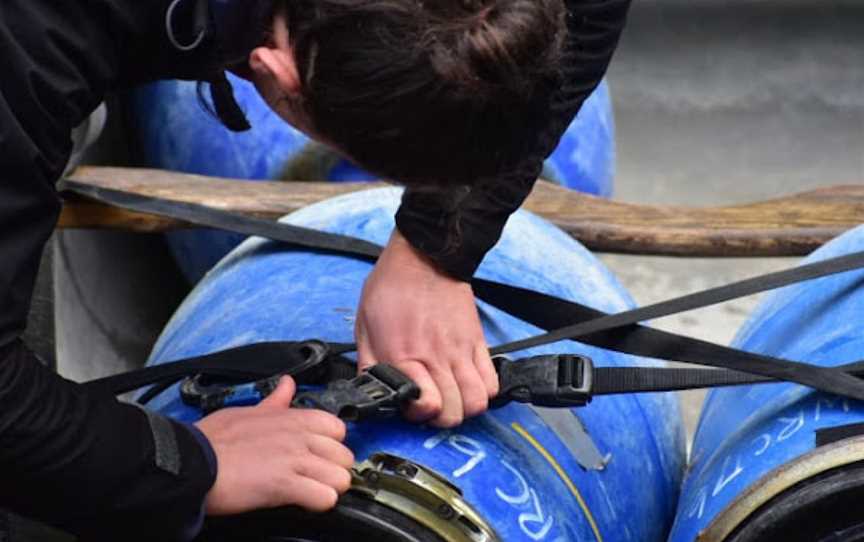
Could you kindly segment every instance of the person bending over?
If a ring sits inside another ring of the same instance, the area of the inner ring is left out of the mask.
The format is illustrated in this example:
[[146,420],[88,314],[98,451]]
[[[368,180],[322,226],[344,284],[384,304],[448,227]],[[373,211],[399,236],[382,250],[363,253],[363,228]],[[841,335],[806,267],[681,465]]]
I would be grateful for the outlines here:
[[263,98],[285,120],[369,170],[407,186],[394,233],[364,287],[356,327],[360,370],[381,362],[395,364],[419,384],[423,394],[406,414],[413,420],[448,428],[484,411],[498,387],[468,280],[525,197],[565,128],[604,75],[624,22],[630,0],[42,0],[4,0],[0,5],[0,46],[5,70],[0,83],[0,389],[0,505],[76,533],[103,539],[191,540],[199,530],[205,514],[224,514],[294,504],[313,510],[328,510],[348,487],[352,454],[342,443],[346,426],[324,412],[289,409],[294,384],[287,377],[275,394],[256,407],[224,410],[188,426],[85,389],[48,371],[20,340],[41,252],[62,207],[55,188],[70,152],[70,133],[110,92],[157,79],[176,78],[209,82],[212,109],[229,129],[240,131],[250,126],[233,98],[226,70],[253,81]]

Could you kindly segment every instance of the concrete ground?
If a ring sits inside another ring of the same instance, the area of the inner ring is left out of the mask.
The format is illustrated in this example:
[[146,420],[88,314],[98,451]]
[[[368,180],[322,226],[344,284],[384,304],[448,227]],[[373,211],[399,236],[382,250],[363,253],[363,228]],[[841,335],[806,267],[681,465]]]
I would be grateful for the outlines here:
[[[829,185],[864,183],[864,4],[849,1],[645,0],[633,4],[630,20],[609,75],[616,110],[618,159],[615,199],[646,203],[677,203],[695,205],[719,205],[763,199]],[[754,259],[692,259],[607,255],[601,257],[618,275],[640,305],[794,265],[796,258]],[[661,328],[725,344],[729,342],[758,300],[749,298],[651,323]],[[704,393],[682,393],[686,425],[692,434]]]

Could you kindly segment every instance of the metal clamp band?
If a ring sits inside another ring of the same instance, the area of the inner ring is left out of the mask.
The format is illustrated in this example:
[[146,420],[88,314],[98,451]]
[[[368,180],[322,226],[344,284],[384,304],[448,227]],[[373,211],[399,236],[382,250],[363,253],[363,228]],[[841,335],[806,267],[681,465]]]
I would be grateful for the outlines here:
[[355,466],[352,472],[353,480],[351,491],[397,511],[425,526],[448,542],[501,542],[500,538],[492,528],[464,499],[461,491],[437,473],[404,459],[384,453],[373,454],[368,460]]

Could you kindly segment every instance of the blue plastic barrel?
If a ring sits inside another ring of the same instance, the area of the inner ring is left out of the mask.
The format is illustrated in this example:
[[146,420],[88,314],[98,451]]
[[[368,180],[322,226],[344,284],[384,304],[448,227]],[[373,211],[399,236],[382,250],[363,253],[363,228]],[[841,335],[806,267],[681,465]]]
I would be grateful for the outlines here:
[[[799,385],[775,384],[722,389],[709,393],[693,445],[692,460],[670,541],[784,541],[864,541],[864,514],[860,513],[864,487],[860,470],[864,455],[864,440],[858,437],[816,447],[816,430],[864,422],[864,405],[813,391]],[[767,295],[739,333],[733,344],[742,349],[825,366],[834,366],[864,359],[864,271],[856,271],[791,286]],[[864,249],[864,226],[843,235],[816,251],[805,262],[812,262]]]
[[[131,100],[132,122],[128,130],[136,140],[135,148],[140,150],[142,163],[149,167],[206,175],[253,180],[297,180],[366,181],[375,177],[309,140],[306,136],[284,122],[265,104],[251,84],[231,76],[236,98],[252,124],[252,130],[239,134],[230,132],[202,106],[195,82],[164,81],[145,86],[133,92]],[[559,146],[546,162],[544,176],[570,188],[597,195],[610,196],[612,191],[615,155],[614,124],[608,87],[604,82],[586,102],[582,110],[564,135]],[[242,240],[241,236],[220,232],[186,231],[169,234],[169,242],[187,278],[194,282]]]
[[[349,442],[359,462],[380,451],[403,458],[441,475],[464,491],[464,499],[495,528],[502,541],[608,541],[650,542],[664,540],[673,517],[683,465],[682,424],[677,402],[671,394],[597,397],[587,408],[549,410],[513,404],[469,421],[457,429],[446,431],[394,421],[356,424],[349,429]],[[258,341],[318,339],[336,342],[353,342],[353,319],[363,283],[372,265],[349,257],[316,254],[253,238],[243,243],[212,270],[183,303],[162,334],[150,358],[156,364]],[[578,301],[605,311],[619,311],[632,307],[632,300],[605,267],[572,238],[549,223],[523,211],[512,217],[498,246],[486,258],[478,275]],[[287,222],[385,243],[393,227],[393,216],[401,193],[394,187],[354,193],[314,205],[286,217]],[[487,338],[492,345],[538,333],[537,329],[482,302],[479,306]],[[560,343],[520,353],[519,357],[530,354],[574,352],[590,356],[600,367],[652,362],[573,343]],[[183,403],[176,386],[159,396],[151,405],[162,412],[183,420],[197,420],[201,413]]]

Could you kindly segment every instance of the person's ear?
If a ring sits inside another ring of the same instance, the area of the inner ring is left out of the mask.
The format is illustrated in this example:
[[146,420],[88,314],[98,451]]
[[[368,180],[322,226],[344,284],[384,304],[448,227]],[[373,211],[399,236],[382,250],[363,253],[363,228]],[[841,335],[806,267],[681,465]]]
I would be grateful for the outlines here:
[[295,95],[300,93],[301,89],[299,73],[292,49],[288,48],[273,48],[264,46],[254,49],[251,53],[249,59],[249,67],[257,77],[276,83],[285,94]]

